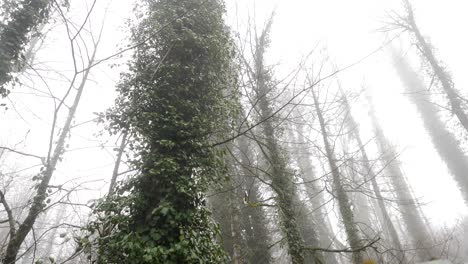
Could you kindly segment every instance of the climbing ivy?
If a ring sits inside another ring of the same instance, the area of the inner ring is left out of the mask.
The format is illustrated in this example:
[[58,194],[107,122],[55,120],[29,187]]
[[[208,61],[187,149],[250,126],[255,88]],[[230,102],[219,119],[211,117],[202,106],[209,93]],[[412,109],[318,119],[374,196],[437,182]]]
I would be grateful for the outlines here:
[[[51,5],[53,1],[45,0],[25,0],[21,1],[6,1],[1,5],[2,9],[2,13],[4,20],[0,25],[0,96],[4,97],[8,95],[10,91],[4,86],[13,79],[12,72],[17,68],[23,63],[23,56],[22,52],[25,46],[38,25],[46,21],[49,15]],[[67,0],[65,4],[69,4]]]
[[106,115],[112,132],[125,130],[132,136],[131,151],[137,154],[132,163],[138,174],[123,184],[111,195],[98,204],[95,209],[95,220],[87,226],[88,235],[78,241],[80,247],[95,249],[89,256],[99,263],[226,263],[226,255],[215,241],[219,228],[209,220],[209,213],[205,206],[204,193],[210,185],[220,180],[225,172],[222,150],[211,147],[214,141],[228,131],[232,105],[229,94],[234,78],[232,63],[233,50],[227,29],[223,23],[224,6],[219,0],[147,0],[141,13],[143,17],[140,22],[132,28],[132,39],[137,45],[128,73],[123,74],[118,90],[119,96],[114,107]]

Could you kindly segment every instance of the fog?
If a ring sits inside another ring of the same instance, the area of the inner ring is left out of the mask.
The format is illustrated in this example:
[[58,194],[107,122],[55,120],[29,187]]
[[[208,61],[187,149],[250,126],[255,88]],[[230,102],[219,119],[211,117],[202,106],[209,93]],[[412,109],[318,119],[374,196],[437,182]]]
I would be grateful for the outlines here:
[[466,4],[459,1],[351,1],[181,0],[116,1],[112,0],[54,1],[12,0],[0,4],[0,254],[1,263],[417,263],[444,259],[452,263],[467,263],[468,129],[465,125],[468,77],[464,73],[468,39],[462,32],[468,22],[464,12]]

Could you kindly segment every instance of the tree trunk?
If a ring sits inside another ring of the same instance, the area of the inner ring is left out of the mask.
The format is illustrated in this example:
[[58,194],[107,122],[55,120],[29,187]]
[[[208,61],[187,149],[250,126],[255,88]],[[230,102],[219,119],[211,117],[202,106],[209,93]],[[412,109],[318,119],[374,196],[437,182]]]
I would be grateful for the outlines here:
[[258,145],[261,149],[270,166],[269,176],[271,180],[271,186],[276,194],[277,204],[282,227],[288,246],[288,252],[291,258],[293,264],[301,264],[305,263],[303,250],[304,244],[300,234],[300,229],[297,222],[297,216],[294,207],[294,200],[295,186],[293,180],[293,175],[287,169],[286,157],[282,155],[282,151],[275,135],[274,125],[271,119],[272,113],[271,107],[267,97],[271,90],[268,86],[270,78],[264,64],[264,54],[267,47],[267,40],[271,24],[271,19],[267,26],[263,31],[261,36],[257,40],[254,57],[255,63],[254,71],[255,81],[254,87],[257,97],[259,118],[262,122],[261,127],[263,143],[261,143],[257,140]]
[[[66,205],[61,205],[56,214],[53,225],[56,227],[54,229],[48,237],[47,242],[47,246],[44,250],[43,253],[43,257],[46,258],[50,257],[53,253],[54,247],[54,242],[56,241],[56,237],[58,232],[58,226],[62,223],[64,223],[64,218],[67,210],[66,209]],[[57,261],[57,258],[54,259]]]
[[[314,228],[316,223],[312,217],[312,213],[307,204],[303,201],[301,201],[299,195],[296,193],[294,196],[295,204],[296,204],[295,208],[297,217],[297,222],[300,229],[301,236],[304,242],[307,247],[315,248],[321,246],[319,242],[318,236],[316,231]],[[304,253],[304,257],[305,263],[316,263],[318,264],[325,263],[325,259],[321,251],[308,251]]]
[[431,138],[435,148],[443,161],[446,163],[447,167],[457,183],[467,204],[468,200],[468,179],[467,175],[468,169],[468,159],[460,147],[458,142],[454,135],[447,130],[445,124],[438,115],[438,110],[437,106],[431,103],[430,96],[427,92],[424,85],[415,72],[411,69],[406,60],[393,49],[392,56],[395,68],[402,82],[405,86],[409,97],[416,106],[419,112],[424,125],[428,133]]
[[347,194],[342,185],[340,171],[336,163],[336,159],[328,138],[328,134],[324,118],[320,108],[318,99],[313,88],[312,89],[312,94],[317,117],[318,117],[322,136],[325,147],[325,151],[331,172],[333,181],[334,193],[338,202],[339,209],[343,222],[350,247],[353,251],[352,256],[352,262],[355,264],[362,264],[363,258],[361,251],[363,245],[354,219],[354,215],[351,208],[351,204],[347,195]]
[[384,201],[385,199],[382,195],[379,185],[377,182],[377,175],[376,175],[368,157],[360,134],[359,127],[357,123],[353,117],[351,112],[351,108],[349,102],[343,93],[344,103],[348,113],[348,125],[352,133],[351,135],[353,136],[357,143],[362,157],[365,171],[366,182],[370,181],[375,197],[377,201],[377,205],[380,214],[382,218],[382,224],[389,234],[391,241],[392,245],[396,247],[397,253],[396,257],[399,263],[406,263],[407,261],[405,257],[403,249],[398,234],[394,225],[392,221]]
[[[37,191],[29,211],[24,221],[19,226],[15,235],[10,238],[4,258],[2,263],[11,264],[15,263],[18,252],[24,240],[31,230],[37,218],[44,208],[46,204],[45,203],[47,196],[47,189],[56,167],[64,152],[66,139],[70,131],[72,122],[77,109],[91,69],[89,66],[84,73],[73,102],[62,130],[60,134],[52,156],[47,162],[45,170],[42,173],[40,182],[37,187]],[[94,60],[97,51],[95,46],[95,48],[88,65],[91,65]]]
[[411,6],[408,0],[405,0],[405,2],[408,14],[407,19],[408,17],[409,30],[415,37],[417,41],[417,46],[422,56],[428,63],[432,69],[435,75],[440,82],[445,93],[448,99],[453,114],[455,114],[458,119],[468,133],[468,117],[464,110],[462,105],[462,101],[455,88],[451,77],[449,73],[445,71],[436,58],[433,52],[433,48],[431,46],[422,35],[415,21],[413,11]]
[[[231,235],[233,239],[233,252],[232,256],[233,264],[244,264],[242,249],[242,241],[241,230],[240,215],[239,217],[240,212],[236,197],[234,190],[228,193],[229,202],[229,206],[231,219]],[[233,189],[234,187],[231,183],[230,187]]]
[[[305,139],[302,125],[297,125],[296,130],[298,135],[296,141],[300,147],[295,148],[295,158],[298,164],[300,172],[300,175],[304,183],[305,191],[308,198],[311,202],[313,207],[312,219],[311,223],[316,227],[319,243],[323,248],[333,248],[334,243],[331,237],[333,236],[333,230],[329,219],[324,208],[325,202],[323,195],[323,191],[320,187],[315,176],[314,168],[310,159],[311,154],[309,150],[309,146]],[[325,263],[337,263],[336,254],[332,253],[324,253]]]
[[398,205],[407,231],[416,249],[422,248],[421,250],[417,250],[418,257],[421,261],[428,260],[432,257],[430,246],[431,238],[423,221],[414,200],[407,183],[400,168],[400,165],[396,159],[397,154],[394,148],[386,138],[372,110],[370,114],[376,135],[376,139],[379,150],[381,153],[383,162],[385,162],[386,170],[388,171],[392,186],[398,200]]
[[[266,264],[271,262],[271,254],[269,248],[269,244],[271,240],[268,228],[268,223],[265,210],[262,206],[252,206],[248,205],[242,209],[243,221],[243,225],[247,235],[246,239],[248,250],[246,258],[248,263]],[[255,180],[257,176],[253,170],[255,165],[252,159],[253,155],[246,137],[241,137],[238,141],[240,161],[242,168],[242,175],[244,179],[243,189],[248,200],[254,204],[261,200],[261,194],[259,188],[259,183]]]
[[129,133],[125,132],[122,134],[122,138],[120,146],[118,150],[117,157],[114,166],[110,184],[109,186],[108,195],[111,195],[113,192],[114,191],[117,180],[117,178],[119,174],[119,169],[123,153],[124,153],[125,147],[127,143],[127,138],[128,134]]

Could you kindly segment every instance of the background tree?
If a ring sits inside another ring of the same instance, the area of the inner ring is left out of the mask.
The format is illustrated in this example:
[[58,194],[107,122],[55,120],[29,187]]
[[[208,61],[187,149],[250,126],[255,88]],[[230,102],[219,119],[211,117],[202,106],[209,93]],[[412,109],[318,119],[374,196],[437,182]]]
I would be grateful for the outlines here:
[[362,240],[361,239],[358,228],[354,219],[354,214],[351,208],[351,202],[342,184],[343,179],[338,166],[336,163],[337,160],[335,156],[333,147],[330,143],[326,123],[317,93],[313,80],[309,78],[309,86],[312,86],[311,90],[314,108],[320,125],[320,130],[325,148],[325,153],[329,164],[333,185],[333,191],[337,201],[340,213],[346,233],[349,245],[353,251],[352,254],[352,262],[355,264],[363,263],[363,257],[362,253],[359,249],[363,248]]
[[373,111],[371,109],[370,114],[376,137],[376,142],[381,153],[383,161],[392,185],[402,217],[408,236],[410,236],[418,257],[421,261],[425,261],[434,257],[432,246],[432,241],[427,227],[423,220],[414,198],[409,188],[407,181],[404,176],[398,161],[398,154],[395,149],[395,148],[386,138],[377,120]]
[[466,100],[461,96],[459,91],[455,88],[454,83],[450,74],[444,66],[442,62],[436,58],[434,47],[430,43],[422,34],[416,22],[413,8],[409,0],[404,0],[405,14],[396,18],[395,17],[388,27],[394,27],[401,30],[407,31],[415,38],[415,45],[423,60],[427,64],[430,69],[431,75],[437,79],[448,100],[448,104],[451,111],[457,118],[466,131],[468,131],[468,117],[466,113]]
[[455,136],[448,130],[440,118],[438,108],[432,101],[427,91],[425,86],[419,78],[417,74],[409,65],[406,59],[399,54],[395,49],[392,49],[392,58],[394,65],[396,71],[407,91],[409,97],[419,111],[421,118],[426,129],[431,138],[434,146],[442,160],[444,161],[457,184],[466,202],[468,201],[468,179],[465,172],[468,171],[468,160]]
[[[272,23],[272,17],[270,17],[260,34],[255,37],[253,49],[253,65],[246,65],[247,73],[251,82],[254,97],[252,106],[258,114],[258,122],[260,126],[261,135],[256,136],[251,132],[253,138],[262,152],[267,167],[265,171],[270,181],[270,185],[275,195],[278,212],[280,220],[280,226],[286,242],[292,263],[305,263],[303,247],[304,247],[304,239],[301,235],[301,231],[298,221],[298,212],[295,208],[297,204],[297,190],[294,181],[294,176],[287,164],[287,158],[279,142],[277,126],[272,118],[274,116],[272,106],[272,99],[275,86],[264,59],[265,53],[269,43],[269,36]],[[320,263],[322,257],[320,252],[312,252],[311,261]],[[310,246],[317,246],[317,239],[311,239],[316,243]],[[315,236],[315,231],[309,235]]]
[[[370,197],[377,203],[377,207],[381,215],[383,228],[386,229],[389,234],[392,246],[394,246],[396,250],[396,260],[402,263],[407,262],[400,239],[390,215],[389,211],[385,202],[385,198],[382,194],[381,189],[377,180],[378,175],[375,173],[375,169],[369,158],[359,130],[359,126],[351,112],[351,106],[346,95],[342,91],[343,102],[347,115],[346,121],[352,137],[357,143],[362,160],[362,164],[364,169],[364,183],[369,182],[371,183],[371,189],[374,194]],[[375,116],[373,120],[375,121]]]
[[[28,210],[23,219],[17,224],[11,226],[8,243],[5,254],[1,257],[4,263],[15,263],[22,245],[26,238],[33,228],[36,221],[42,212],[46,211],[51,205],[51,200],[49,196],[52,192],[50,188],[50,183],[58,164],[63,157],[66,147],[66,143],[73,125],[73,121],[89,77],[92,68],[90,67],[94,62],[102,32],[102,27],[97,36],[89,35],[93,46],[86,61],[83,57],[84,69],[80,69],[76,62],[78,57],[83,54],[75,54],[75,46],[85,45],[87,44],[77,43],[76,38],[82,33],[81,30],[73,30],[69,27],[71,23],[64,14],[60,6],[56,6],[61,16],[63,24],[66,30],[71,52],[71,58],[75,63],[72,77],[69,81],[69,85],[67,91],[63,97],[59,99],[51,95],[54,102],[54,107],[53,118],[50,130],[49,145],[47,155],[42,156],[30,155],[40,160],[42,166],[41,171],[33,177],[34,182],[34,193],[30,203],[24,208]],[[64,107],[68,108],[62,128],[57,134],[57,124],[60,120],[59,115]],[[74,95],[70,105],[65,106],[68,102],[69,95]],[[17,152],[13,149],[2,147],[11,151]],[[88,24],[86,20],[81,28]],[[76,94],[71,92],[76,89]],[[56,134],[59,135],[55,138]]]

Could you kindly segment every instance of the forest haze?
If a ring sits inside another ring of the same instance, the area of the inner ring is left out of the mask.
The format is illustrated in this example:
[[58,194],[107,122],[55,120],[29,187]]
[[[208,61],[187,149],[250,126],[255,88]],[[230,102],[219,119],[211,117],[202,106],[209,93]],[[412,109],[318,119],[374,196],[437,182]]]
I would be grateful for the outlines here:
[[464,72],[468,40],[461,32],[468,23],[462,1],[393,0],[389,1],[215,0],[81,0],[4,0],[0,5],[0,264],[90,263],[137,264],[153,263],[318,264],[468,263],[468,77]]

